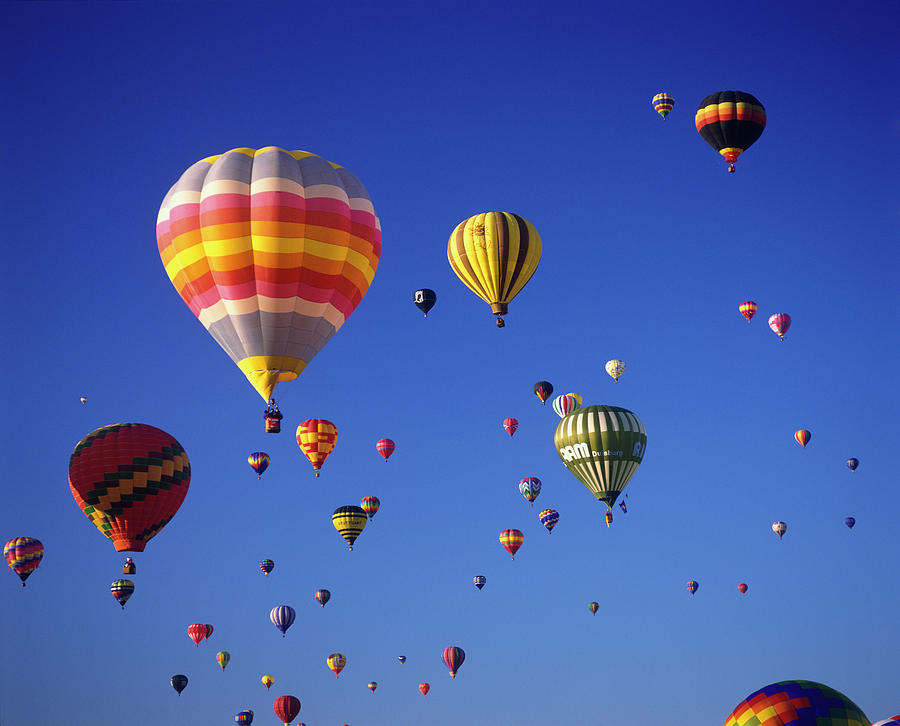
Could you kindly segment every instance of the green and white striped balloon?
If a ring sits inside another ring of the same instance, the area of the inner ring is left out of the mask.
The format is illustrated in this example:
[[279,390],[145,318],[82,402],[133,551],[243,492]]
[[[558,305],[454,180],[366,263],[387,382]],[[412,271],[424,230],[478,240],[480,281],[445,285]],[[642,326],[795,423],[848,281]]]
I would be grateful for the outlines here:
[[569,470],[601,501],[612,507],[619,495],[623,491],[642,461],[645,452],[647,437],[643,423],[634,413],[626,409],[613,406],[595,405],[576,409],[561,419],[556,429],[554,442],[559,455]]

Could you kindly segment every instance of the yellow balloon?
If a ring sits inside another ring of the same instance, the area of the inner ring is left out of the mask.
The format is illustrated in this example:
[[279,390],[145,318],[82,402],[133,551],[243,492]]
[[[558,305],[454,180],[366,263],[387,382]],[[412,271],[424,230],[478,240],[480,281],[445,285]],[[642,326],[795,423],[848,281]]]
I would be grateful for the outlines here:
[[353,505],[339,507],[334,511],[332,519],[335,528],[347,542],[350,550],[352,551],[352,547],[355,541],[364,528],[368,520],[366,513],[360,506]]
[[453,270],[466,286],[491,306],[492,311],[497,317],[497,326],[503,327],[504,323],[501,317],[507,313],[508,303],[518,294],[534,273],[540,261],[542,246],[540,235],[531,223],[518,215],[507,212],[487,212],[475,215],[457,225],[448,242],[448,259]]
[[262,684],[266,687],[267,691],[275,681],[270,675],[264,675],[261,679]]

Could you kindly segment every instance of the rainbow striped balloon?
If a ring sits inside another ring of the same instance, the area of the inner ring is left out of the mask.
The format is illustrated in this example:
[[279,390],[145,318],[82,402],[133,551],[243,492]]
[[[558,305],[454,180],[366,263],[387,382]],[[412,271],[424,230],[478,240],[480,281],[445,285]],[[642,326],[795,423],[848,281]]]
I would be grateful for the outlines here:
[[203,159],[187,169],[164,197],[157,220],[158,249],[166,272],[182,299],[265,399],[269,400],[277,383],[295,379],[348,318],[367,291],[377,270],[381,249],[381,227],[370,198],[360,181],[350,172],[311,153],[269,146],[261,149],[238,148]]
[[869,720],[857,705],[841,693],[821,683],[802,680],[790,680],[767,685],[751,694],[739,704],[725,722],[724,726],[868,726]]

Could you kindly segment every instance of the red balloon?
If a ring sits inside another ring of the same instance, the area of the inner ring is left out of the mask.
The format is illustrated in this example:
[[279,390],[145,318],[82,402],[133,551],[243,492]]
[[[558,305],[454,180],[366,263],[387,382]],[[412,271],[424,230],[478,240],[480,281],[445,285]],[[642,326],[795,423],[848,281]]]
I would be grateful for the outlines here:
[[741,594],[745,594],[748,590],[748,585],[744,583],[740,583],[738,586],[738,590],[739,590]]
[[419,684],[418,688],[423,695],[427,695],[430,689],[430,684],[426,682],[424,682]]
[[209,637],[212,633],[213,629],[212,625],[195,623],[190,625],[188,628],[188,635],[198,646],[200,641]]
[[295,697],[291,695],[284,695],[275,699],[273,706],[275,714],[282,720],[284,724],[288,725],[296,718],[300,711],[301,707],[300,701]]
[[391,455],[395,450],[396,446],[394,441],[384,437],[376,442],[376,450],[382,455],[386,462]]
[[513,418],[506,418],[503,422],[503,427],[511,437],[517,429],[519,424],[517,420]]

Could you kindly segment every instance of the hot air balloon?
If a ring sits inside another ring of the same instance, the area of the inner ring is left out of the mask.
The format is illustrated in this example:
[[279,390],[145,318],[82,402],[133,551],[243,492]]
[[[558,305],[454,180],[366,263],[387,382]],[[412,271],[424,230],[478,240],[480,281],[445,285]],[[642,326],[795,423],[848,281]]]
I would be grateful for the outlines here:
[[[560,421],[556,429],[554,440],[559,455],[568,468],[597,498],[611,508],[632,477],[644,457],[647,439],[644,425],[634,413],[621,407],[599,405],[576,409]],[[611,512],[607,510],[607,526],[611,520]]]
[[275,564],[273,560],[269,559],[265,559],[259,562],[259,567],[262,572],[267,576],[273,569]]
[[323,419],[310,419],[301,422],[296,431],[296,438],[299,446],[312,465],[317,478],[323,464],[335,447],[338,434],[335,424]]
[[448,669],[451,677],[455,679],[458,670],[465,660],[466,655],[462,648],[455,646],[451,646],[444,649],[442,656],[442,660]]
[[239,712],[235,715],[235,722],[241,726],[249,726],[249,724],[252,724],[254,716],[254,712],[250,709],[246,709]]
[[346,657],[340,653],[333,653],[327,657],[326,661],[327,665],[335,674],[337,678],[346,665]]
[[417,308],[427,317],[427,313],[432,309],[436,302],[436,292],[430,289],[425,288],[414,291],[414,302]]
[[81,398],[80,396],[80,401],[82,404],[82,405],[86,404],[87,400],[87,398],[83,396]]
[[265,686],[268,691],[274,682],[274,678],[269,675],[264,675],[261,679],[261,683]]
[[368,496],[361,499],[361,507],[366,514],[369,520],[373,519],[380,507],[380,500],[376,497],[372,496]]
[[785,522],[781,521],[777,521],[772,524],[772,528],[773,532],[779,536],[779,539],[781,539],[786,531],[787,527]]
[[514,561],[514,556],[521,546],[524,540],[524,536],[522,532],[516,529],[508,529],[501,532],[499,539],[502,546],[511,554],[511,557]]
[[213,626],[208,624],[202,624],[197,623],[189,625],[188,629],[188,635],[197,646],[201,640],[209,638],[213,631]]
[[562,394],[554,399],[552,406],[555,413],[561,418],[578,408],[579,404],[573,395],[569,394]]
[[605,365],[606,372],[617,382],[618,380],[625,371],[626,367],[624,362],[620,360],[614,359],[608,361]]
[[506,418],[503,422],[503,427],[511,438],[516,431],[519,425],[517,419],[513,418]]
[[292,607],[285,605],[281,605],[273,608],[270,612],[270,620],[282,634],[284,638],[287,631],[295,620],[296,614]]
[[132,575],[136,573],[136,565],[131,557],[127,557],[123,565],[123,574]]
[[334,511],[332,519],[334,526],[340,534],[346,541],[351,551],[354,543],[363,530],[367,522],[367,517],[365,511],[360,507],[353,505],[339,507]]
[[757,310],[757,304],[753,301],[748,300],[743,302],[739,305],[739,313],[747,319],[748,323],[751,321]]
[[72,495],[84,513],[101,532],[112,541],[117,551],[142,552],[145,546],[173,517],[185,498],[190,482],[190,466],[187,455],[176,439],[162,430],[145,424],[121,423],[98,428],[80,441],[71,455],[69,465],[69,482]]
[[729,163],[729,172],[735,172],[735,163],[740,155],[760,137],[766,125],[766,113],[762,104],[751,94],[738,91],[724,91],[711,94],[702,100],[695,115],[695,125],[701,137]]
[[533,225],[518,215],[506,212],[489,212],[478,214],[460,223],[451,234],[448,244],[448,259],[454,272],[467,287],[491,306],[498,327],[504,327],[502,316],[506,314],[509,302],[519,293],[538,267],[542,249],[541,238]]
[[426,682],[423,682],[418,685],[419,692],[420,691],[424,697],[427,695],[430,689],[430,684]]
[[29,537],[17,537],[8,541],[4,547],[4,557],[9,567],[19,576],[24,588],[25,582],[32,572],[40,565],[44,552],[44,547],[39,540]]
[[270,458],[268,454],[264,452],[253,452],[248,457],[248,463],[258,475],[258,479],[260,479],[262,474],[268,467],[270,463]]
[[623,513],[627,513],[627,507],[624,501],[620,500],[619,502],[618,500],[618,504]]
[[110,586],[110,591],[113,596],[120,605],[123,611],[124,610],[125,604],[134,592],[135,587],[132,581],[124,579],[116,579]]
[[291,695],[283,695],[274,700],[273,706],[275,713],[282,722],[287,726],[296,718],[300,711],[301,707],[301,702],[295,697]]
[[855,525],[856,521],[854,517],[850,516],[852,517],[847,517],[844,519],[844,523],[848,528],[852,530],[852,529]]
[[867,726],[871,723],[859,707],[839,692],[819,683],[801,680],[791,680],[772,684],[755,691],[737,706],[725,722],[724,726]]
[[473,581],[474,585],[479,589],[480,592],[486,583],[486,577],[481,575],[473,577]]
[[591,602],[590,602],[588,607],[589,607],[590,612],[595,616],[598,611],[599,607],[599,603],[595,602],[597,601],[593,601]]
[[853,472],[856,470],[860,463],[858,459],[854,458],[848,458],[846,461],[846,466]]
[[399,655],[401,656],[398,656],[398,661],[402,664],[403,664],[407,661],[407,657],[403,655]]
[[570,392],[565,394],[574,398],[576,402],[576,408],[580,408],[583,404],[583,399],[581,395],[575,392]]
[[791,324],[791,316],[785,313],[778,313],[769,317],[768,322],[770,328],[779,336],[782,341]]
[[372,693],[374,693],[378,686],[377,682],[373,681],[370,681],[367,686]]
[[542,486],[541,481],[535,477],[526,477],[521,479],[518,486],[520,492],[527,501],[533,504],[533,503],[539,494]]
[[395,450],[396,446],[393,440],[386,438],[382,438],[376,442],[376,448],[379,454],[381,454],[385,461],[386,462]]
[[179,696],[188,684],[188,679],[186,675],[180,674],[176,674],[171,677],[170,682],[174,690],[175,689]]
[[807,430],[797,430],[794,435],[795,439],[804,449],[811,438],[811,433]]
[[539,381],[534,384],[533,391],[543,405],[552,393],[553,391],[553,387],[551,383],[547,381]]
[[666,92],[662,92],[655,95],[652,100],[652,104],[656,112],[665,120],[667,115],[672,109],[674,105],[674,100],[672,96]]
[[331,594],[329,590],[325,589],[318,589],[315,593],[315,598],[324,609],[325,604],[330,600]]
[[221,651],[216,654],[216,660],[221,669],[224,670],[230,661],[231,657],[227,651]]
[[693,595],[699,588],[699,583],[692,580],[687,582],[686,586],[689,592]]
[[365,188],[352,173],[311,153],[269,146],[258,150],[239,148],[203,159],[187,169],[162,200],[156,229],[159,252],[166,272],[182,299],[267,402],[278,383],[294,380],[348,318],[364,296],[376,272],[381,250],[381,226]]
[[546,509],[539,513],[539,517],[541,523],[548,531],[548,533],[552,533],[553,528],[555,527],[559,519],[559,515],[557,511],[552,509]]
[[745,594],[748,590],[748,585],[744,583],[741,583],[737,585],[738,589],[741,594]]
[[872,724],[872,726],[900,726],[900,715],[896,715],[886,719],[884,719]]

